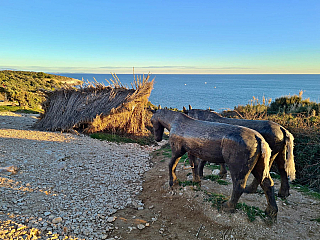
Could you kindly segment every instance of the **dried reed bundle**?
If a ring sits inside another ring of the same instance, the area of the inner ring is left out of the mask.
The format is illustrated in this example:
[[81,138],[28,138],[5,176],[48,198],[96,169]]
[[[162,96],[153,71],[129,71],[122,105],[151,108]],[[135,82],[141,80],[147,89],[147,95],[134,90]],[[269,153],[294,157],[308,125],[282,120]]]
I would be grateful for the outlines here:
[[52,92],[46,92],[46,100],[43,104],[44,113],[34,127],[41,130],[59,131],[69,131],[81,128],[85,132],[90,133],[103,131],[107,131],[133,134],[138,135],[145,135],[147,132],[145,125],[148,120],[146,116],[146,106],[153,87],[154,79],[150,82],[150,75],[135,79],[131,89],[123,85],[115,74],[112,75],[114,79],[109,82],[109,87],[97,82],[93,83],[89,82],[77,89],[68,87]]

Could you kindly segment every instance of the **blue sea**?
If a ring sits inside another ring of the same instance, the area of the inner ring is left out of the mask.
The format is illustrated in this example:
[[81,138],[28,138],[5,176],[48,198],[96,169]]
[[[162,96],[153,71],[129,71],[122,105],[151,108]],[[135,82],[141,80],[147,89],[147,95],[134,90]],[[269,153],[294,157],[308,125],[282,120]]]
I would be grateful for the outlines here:
[[[235,106],[248,104],[253,97],[258,98],[261,103],[263,97],[274,100],[282,96],[294,95],[298,95],[301,90],[303,91],[303,99],[309,98],[312,101],[320,103],[320,74],[225,74],[196,75],[186,74],[156,74],[151,76],[151,79],[155,78],[155,83],[149,99],[151,103],[165,107],[169,107],[181,109],[184,106],[188,107],[189,103],[194,108],[208,109],[209,108],[219,112],[228,109],[234,109]],[[113,79],[111,74],[85,74],[61,73],[60,75],[78,79],[93,82],[94,78],[99,82],[108,85],[107,80]],[[133,74],[118,74],[121,83],[130,87],[133,80]]]

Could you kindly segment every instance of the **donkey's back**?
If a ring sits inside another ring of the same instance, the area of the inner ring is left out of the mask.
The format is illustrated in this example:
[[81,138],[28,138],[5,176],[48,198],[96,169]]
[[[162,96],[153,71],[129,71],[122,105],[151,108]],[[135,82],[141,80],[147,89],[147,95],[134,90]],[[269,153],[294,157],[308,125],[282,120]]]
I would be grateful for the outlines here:
[[[229,163],[232,161],[241,161],[241,159],[246,159],[255,155],[260,152],[260,142],[264,140],[262,136],[256,131],[245,127],[221,123],[202,121],[190,118],[181,113],[181,117],[177,118],[170,131],[170,137],[169,139],[172,144],[182,148],[186,151],[206,161],[220,163],[224,162]],[[229,158],[232,154],[233,158]]]

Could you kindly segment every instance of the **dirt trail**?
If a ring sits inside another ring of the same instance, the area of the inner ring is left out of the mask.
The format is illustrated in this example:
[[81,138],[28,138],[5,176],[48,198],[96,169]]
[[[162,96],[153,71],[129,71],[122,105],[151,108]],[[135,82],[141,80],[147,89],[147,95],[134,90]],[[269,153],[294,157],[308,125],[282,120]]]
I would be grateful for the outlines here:
[[[270,225],[259,217],[251,223],[246,213],[242,210],[238,210],[234,213],[226,213],[222,211],[218,211],[216,207],[212,207],[210,202],[204,201],[207,197],[204,190],[229,196],[232,188],[231,179],[227,176],[228,185],[220,185],[216,181],[206,180],[202,181],[201,191],[195,191],[196,187],[188,186],[184,187],[176,185],[173,192],[168,188],[168,163],[169,159],[159,152],[154,154],[153,162],[155,166],[145,174],[142,194],[138,196],[144,204],[144,209],[139,210],[131,208],[127,208],[116,213],[115,229],[109,237],[116,239],[320,239],[320,223],[312,220],[320,217],[320,202],[310,197],[306,196],[294,189],[291,189],[291,194],[285,202],[278,198],[277,202],[279,210],[277,223]],[[266,199],[264,194],[243,194],[239,202],[252,206],[258,207],[263,210],[266,208]],[[177,174],[180,181],[186,181],[192,171],[181,163],[177,166]],[[279,190],[280,182],[275,179],[275,188]],[[211,174],[212,170],[205,168],[205,174]]]

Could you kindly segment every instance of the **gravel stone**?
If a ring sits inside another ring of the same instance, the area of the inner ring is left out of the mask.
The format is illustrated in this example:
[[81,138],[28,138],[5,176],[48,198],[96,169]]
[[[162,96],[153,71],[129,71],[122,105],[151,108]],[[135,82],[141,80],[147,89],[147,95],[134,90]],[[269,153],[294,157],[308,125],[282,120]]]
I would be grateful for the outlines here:
[[145,228],[146,226],[142,224],[138,224],[137,227],[137,228],[141,230]]
[[[25,222],[32,225],[36,225],[47,231],[63,232],[62,218],[68,228],[68,234],[81,238],[85,238],[89,235],[94,239],[98,239],[105,235],[105,229],[110,229],[109,224],[116,219],[112,216],[119,209],[123,209],[128,206],[142,207],[141,201],[137,200],[137,195],[142,191],[143,173],[151,168],[149,152],[155,151],[156,147],[143,147],[137,144],[121,144],[97,140],[84,135],[75,135],[68,133],[38,131],[30,127],[35,123],[37,115],[9,113],[0,113],[0,167],[11,166],[17,166],[19,170],[16,174],[8,175],[4,174],[0,176],[0,208],[3,213],[1,217],[2,221],[8,220],[11,212],[17,213],[14,218],[9,219],[21,224],[20,215],[25,217]],[[43,220],[32,222],[31,220],[40,218]],[[51,226],[46,226],[47,222],[55,224]],[[98,215],[103,215],[105,220],[99,218]]]

